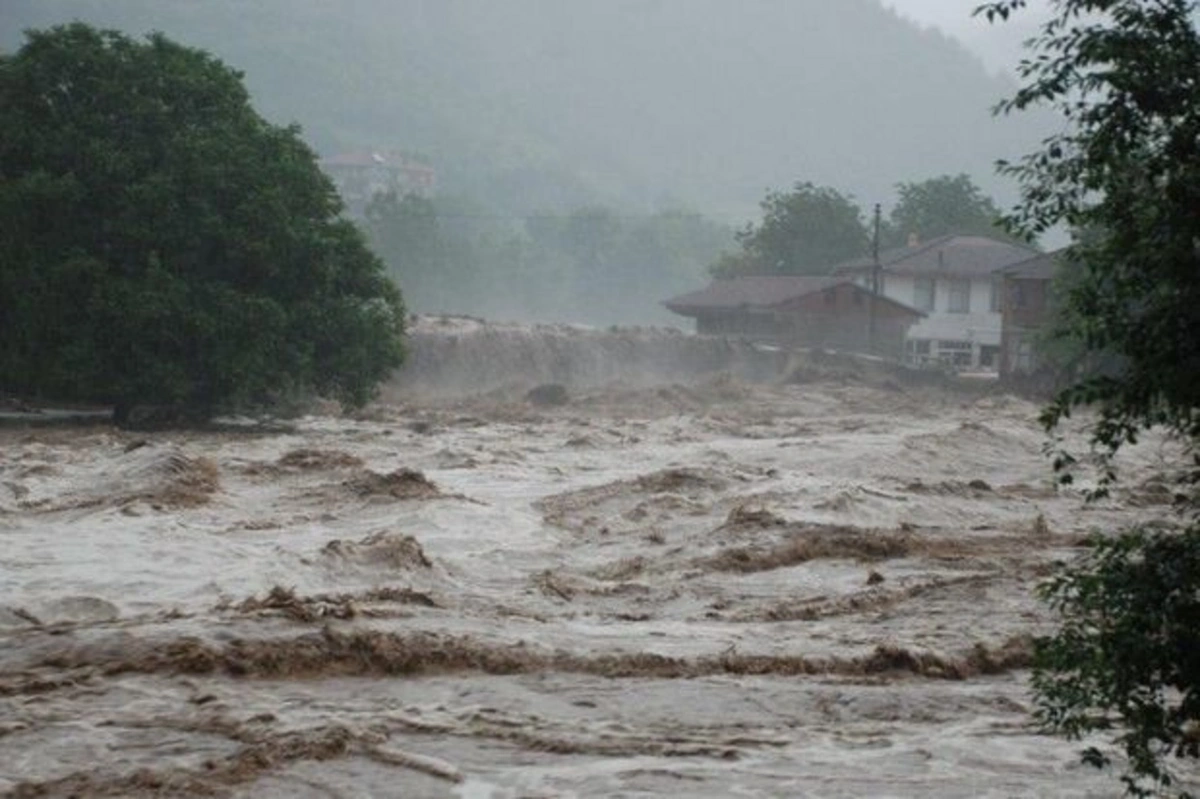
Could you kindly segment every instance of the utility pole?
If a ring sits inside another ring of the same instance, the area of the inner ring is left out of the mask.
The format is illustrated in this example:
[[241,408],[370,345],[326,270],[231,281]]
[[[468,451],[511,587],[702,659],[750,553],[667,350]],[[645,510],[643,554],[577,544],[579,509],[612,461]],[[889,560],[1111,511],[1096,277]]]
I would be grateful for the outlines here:
[[879,256],[881,217],[881,205],[877,202],[874,206],[874,221],[873,228],[871,289],[872,295],[869,302],[869,346],[873,354],[878,351],[877,338],[876,302],[881,290],[881,266]]

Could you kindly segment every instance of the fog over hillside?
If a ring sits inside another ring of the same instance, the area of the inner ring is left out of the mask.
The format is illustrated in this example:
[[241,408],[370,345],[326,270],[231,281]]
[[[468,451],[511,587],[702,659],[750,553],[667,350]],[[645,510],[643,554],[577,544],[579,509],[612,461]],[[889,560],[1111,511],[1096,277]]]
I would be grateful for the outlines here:
[[895,182],[965,171],[1004,204],[1015,195],[993,172],[994,159],[1020,155],[1036,143],[1042,132],[1033,118],[995,119],[989,108],[1014,87],[957,40],[886,7],[882,0],[570,0],[554,3],[543,0],[347,0],[335,4],[313,0],[207,0],[203,4],[158,0],[6,0],[0,24],[0,42],[7,50],[19,45],[21,29],[81,19],[138,33],[158,29],[183,42],[209,49],[244,71],[259,108],[276,121],[298,121],[317,150],[327,154],[356,147],[401,148],[425,154],[437,168],[442,190],[478,197],[492,208],[514,214],[599,202],[642,211],[667,205],[688,207],[735,225],[752,217],[764,191],[805,179],[851,192],[862,204],[891,201]]
[[1024,12],[1003,23],[988,21],[984,15],[975,15],[973,11],[983,3],[979,0],[885,0],[885,5],[924,26],[932,26],[963,42],[994,73],[1015,74],[1015,69],[1023,54],[1023,42],[1037,33],[1040,25],[1049,15],[1048,0],[1031,0]]

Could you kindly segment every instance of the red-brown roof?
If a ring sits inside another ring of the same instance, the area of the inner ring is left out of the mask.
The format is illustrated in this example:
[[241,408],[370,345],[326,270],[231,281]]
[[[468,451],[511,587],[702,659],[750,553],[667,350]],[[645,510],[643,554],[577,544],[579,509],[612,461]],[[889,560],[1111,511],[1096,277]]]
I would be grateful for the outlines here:
[[705,289],[685,294],[666,300],[663,304],[672,311],[685,315],[694,315],[697,311],[756,307],[765,309],[847,281],[845,277],[822,276],[749,276],[738,278],[715,280]]
[[[869,291],[843,276],[749,276],[714,281],[705,289],[678,296],[662,303],[669,309],[684,316],[696,316],[706,311],[757,309],[765,311],[781,309],[788,304],[814,293],[845,284],[850,285],[857,291],[868,295]],[[923,312],[881,295],[877,300],[897,306],[917,316],[926,316]]]

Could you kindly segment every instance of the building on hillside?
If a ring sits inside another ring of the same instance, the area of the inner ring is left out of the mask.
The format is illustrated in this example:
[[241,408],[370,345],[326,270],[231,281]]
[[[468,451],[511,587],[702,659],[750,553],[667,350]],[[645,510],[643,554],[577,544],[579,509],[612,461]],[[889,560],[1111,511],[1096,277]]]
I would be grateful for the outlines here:
[[[1037,251],[1027,247],[980,236],[947,235],[923,243],[911,238],[908,245],[879,253],[879,292],[886,297],[922,312],[924,316],[908,330],[904,361],[919,366],[939,364],[967,370],[998,370],[1001,344],[1002,314],[1002,285],[998,271],[1037,256]],[[875,267],[873,258],[865,257],[838,265],[833,272],[864,287],[873,285]]]
[[343,153],[321,160],[320,165],[334,183],[349,213],[354,216],[362,216],[367,205],[376,194],[394,192],[401,197],[410,193],[428,197],[434,193],[437,183],[436,171],[432,167],[415,161],[399,152],[354,151]]
[[1061,252],[1039,255],[1009,267],[1003,268],[996,273],[1002,282],[1002,328],[999,370],[1002,379],[1028,377],[1038,372],[1041,365],[1036,348],[1036,340],[1052,320],[1054,311],[1053,282],[1059,268]]
[[860,352],[875,352],[898,358],[902,355],[907,330],[924,316],[922,312],[889,298],[877,296],[848,278],[823,276],[753,276],[713,281],[707,288],[666,300],[664,306],[676,313],[696,319],[697,333],[733,335],[790,345]]

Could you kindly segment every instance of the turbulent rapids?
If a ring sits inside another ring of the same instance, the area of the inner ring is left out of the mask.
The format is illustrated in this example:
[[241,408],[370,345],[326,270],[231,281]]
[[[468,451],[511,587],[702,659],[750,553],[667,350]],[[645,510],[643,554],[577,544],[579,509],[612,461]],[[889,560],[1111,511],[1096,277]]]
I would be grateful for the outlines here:
[[[789,362],[742,344],[651,331],[508,327],[458,320],[423,320],[414,332],[411,363],[378,404],[355,416],[308,416],[287,432],[121,433],[107,427],[0,429],[0,570],[0,794],[19,796],[451,797],[730,796],[1096,796],[1113,792],[1109,776],[1076,768],[1076,745],[1040,736],[1031,726],[1026,682],[1031,640],[1049,621],[1030,591],[1057,560],[1073,556],[1089,531],[1158,515],[1171,497],[1157,487],[1167,444],[1147,442],[1123,455],[1124,492],[1085,509],[1081,493],[1051,484],[1034,404],[995,391],[911,382],[877,365],[810,357]],[[556,404],[532,402],[528,391],[548,382],[564,386]]]
[[592,388],[618,382],[625,386],[659,385],[721,372],[749,379],[761,379],[780,371],[780,354],[738,339],[686,335],[671,329],[643,328],[614,328],[604,331],[564,324],[525,325],[492,323],[467,317],[418,317],[409,333],[409,357],[393,388],[411,395],[449,394],[453,395],[549,383]]

